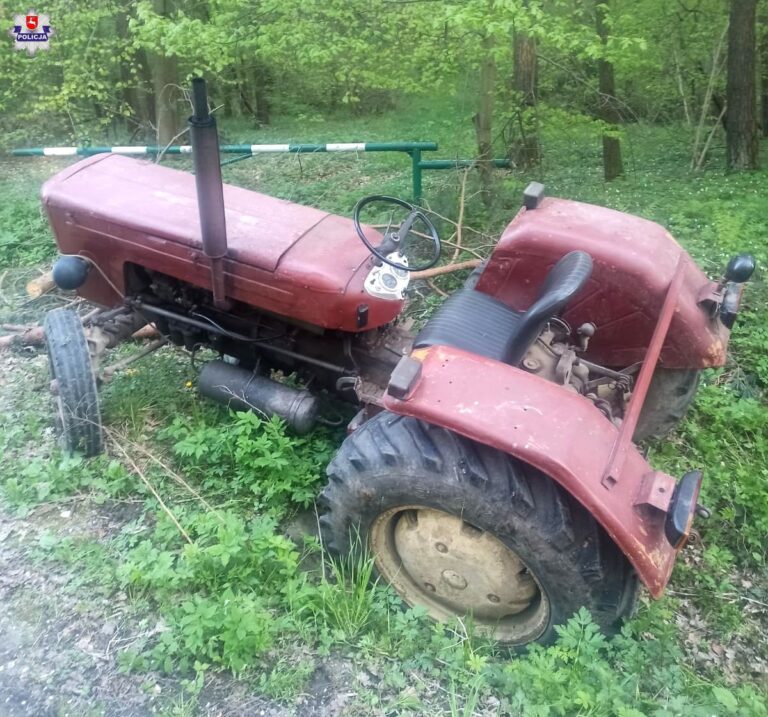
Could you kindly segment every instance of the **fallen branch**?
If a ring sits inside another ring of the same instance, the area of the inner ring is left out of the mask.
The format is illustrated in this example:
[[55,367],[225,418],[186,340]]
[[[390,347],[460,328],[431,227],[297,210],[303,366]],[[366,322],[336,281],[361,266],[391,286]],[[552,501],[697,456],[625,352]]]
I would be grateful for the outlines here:
[[475,268],[481,263],[481,259],[473,259],[467,261],[436,267],[422,271],[415,272],[411,272],[411,279],[429,279],[433,277],[451,273],[458,271]]
[[16,333],[6,336],[0,337],[0,351],[9,349],[15,346],[21,347],[24,346],[39,346],[44,344],[44,339],[43,326],[29,328],[22,332]]
[[37,327],[34,325],[27,325],[9,324],[0,324],[0,329],[6,331],[15,332],[15,333],[28,331]]
[[[44,331],[42,326],[19,326],[8,324],[0,326],[4,330],[13,332],[12,334],[0,337],[0,351],[7,350],[13,347],[34,346],[41,346],[45,344],[45,340]],[[134,333],[131,338],[135,340],[153,339],[158,337],[159,333],[153,325],[146,325]]]
[[135,340],[152,339],[156,338],[160,336],[160,334],[154,324],[147,324],[132,334],[131,339]]
[[29,281],[26,286],[26,293],[31,298],[37,298],[50,291],[54,288],[55,284],[53,280],[52,271],[49,271]]
[[435,284],[432,280],[427,279],[426,282],[427,284],[434,292],[443,297],[448,297],[448,294],[437,286]]

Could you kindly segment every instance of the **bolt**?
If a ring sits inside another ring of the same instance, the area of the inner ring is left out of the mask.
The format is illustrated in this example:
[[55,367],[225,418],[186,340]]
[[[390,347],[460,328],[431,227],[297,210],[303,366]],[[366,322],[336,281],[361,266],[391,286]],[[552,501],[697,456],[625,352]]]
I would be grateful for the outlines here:
[[442,580],[452,588],[458,590],[464,590],[467,586],[467,580],[462,576],[453,570],[447,569],[442,572]]
[[435,592],[436,590],[435,586],[428,582],[425,582],[424,585],[426,589],[430,592]]
[[441,553],[447,553],[448,549],[446,545],[440,542],[437,542],[435,546],[436,550]]
[[493,603],[499,603],[500,599],[497,595],[493,594],[488,594],[487,597],[488,600]]
[[522,361],[523,367],[531,371],[537,371],[541,366],[540,362],[536,358],[527,357]]

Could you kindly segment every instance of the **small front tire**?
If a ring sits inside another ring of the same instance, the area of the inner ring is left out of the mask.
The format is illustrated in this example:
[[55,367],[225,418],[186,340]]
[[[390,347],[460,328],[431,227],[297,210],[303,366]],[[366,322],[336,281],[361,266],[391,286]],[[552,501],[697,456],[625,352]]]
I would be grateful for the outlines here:
[[70,453],[79,452],[89,457],[99,454],[103,448],[102,428],[97,387],[87,343],[80,318],[75,312],[63,308],[50,311],[45,317],[44,330],[57,407],[57,421],[64,450]]

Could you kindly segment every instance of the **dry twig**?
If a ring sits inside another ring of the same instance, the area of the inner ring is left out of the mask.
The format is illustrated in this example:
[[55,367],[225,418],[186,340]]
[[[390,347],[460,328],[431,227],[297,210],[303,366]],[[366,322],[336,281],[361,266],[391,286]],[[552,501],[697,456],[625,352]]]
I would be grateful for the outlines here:
[[181,525],[173,513],[163,500],[158,492],[135,461],[133,459],[128,452],[116,438],[116,432],[104,427],[104,430],[110,439],[113,445],[122,455],[158,502],[162,509],[168,516],[188,543],[193,544],[192,540],[187,532]]
[[465,207],[465,199],[466,185],[468,174],[470,168],[466,168],[463,173],[461,181],[461,185],[458,217],[456,225],[456,241],[454,253],[451,260],[452,264],[456,262],[462,249],[462,229]]
[[422,271],[411,273],[411,279],[429,279],[433,277],[468,269],[472,269],[478,266],[482,262],[478,259],[473,259],[467,261],[436,267]]

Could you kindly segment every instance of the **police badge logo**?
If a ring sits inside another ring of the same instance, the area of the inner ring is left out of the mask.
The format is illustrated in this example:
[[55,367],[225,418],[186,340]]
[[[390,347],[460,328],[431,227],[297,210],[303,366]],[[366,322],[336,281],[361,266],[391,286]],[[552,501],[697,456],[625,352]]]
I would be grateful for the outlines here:
[[14,20],[14,26],[9,33],[14,39],[15,49],[20,50],[25,50],[33,56],[38,49],[49,49],[49,39],[55,33],[50,25],[50,19],[48,15],[40,14],[33,10],[29,10],[25,15],[15,15]]

